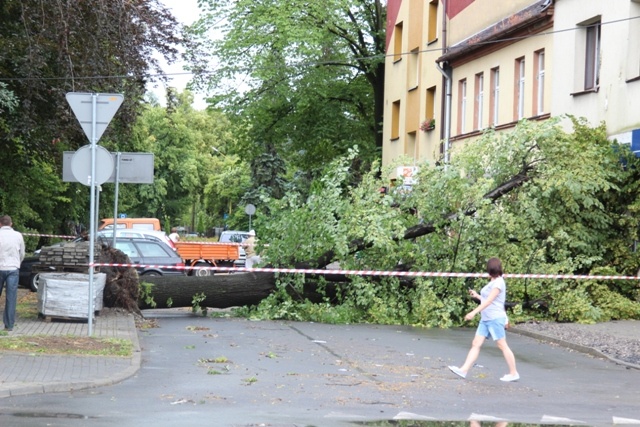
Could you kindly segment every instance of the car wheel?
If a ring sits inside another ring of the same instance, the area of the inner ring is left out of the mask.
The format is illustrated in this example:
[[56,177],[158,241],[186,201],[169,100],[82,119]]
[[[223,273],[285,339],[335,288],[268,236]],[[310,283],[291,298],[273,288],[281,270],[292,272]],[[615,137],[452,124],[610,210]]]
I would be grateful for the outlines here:
[[192,274],[195,276],[202,277],[213,275],[213,270],[210,270],[202,267],[210,267],[209,263],[199,262],[194,265],[195,269],[194,269]]
[[31,291],[33,292],[37,292],[38,290],[39,277],[39,273],[34,273],[36,274],[32,274],[29,278],[29,286]]
[[157,277],[162,276],[162,274],[156,271],[148,271],[150,272],[146,272],[142,274],[140,275],[142,276],[153,277]]

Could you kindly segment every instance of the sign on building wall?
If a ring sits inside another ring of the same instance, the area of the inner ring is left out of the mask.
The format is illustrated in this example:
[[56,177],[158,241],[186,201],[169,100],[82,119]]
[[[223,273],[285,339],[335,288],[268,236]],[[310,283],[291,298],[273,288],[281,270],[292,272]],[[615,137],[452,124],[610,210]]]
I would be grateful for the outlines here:
[[401,166],[397,168],[396,176],[398,180],[402,179],[403,185],[413,185],[417,183],[417,175],[420,167],[414,166]]

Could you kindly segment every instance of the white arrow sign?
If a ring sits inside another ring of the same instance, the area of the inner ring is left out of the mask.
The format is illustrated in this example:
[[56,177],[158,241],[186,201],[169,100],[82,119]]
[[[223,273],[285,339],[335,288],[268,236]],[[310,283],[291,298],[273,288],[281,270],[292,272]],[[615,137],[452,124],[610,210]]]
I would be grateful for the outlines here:
[[95,143],[99,140],[122,103],[124,98],[122,94],[97,94],[95,124],[95,141],[92,141],[93,110],[92,101],[93,93],[77,93],[71,92],[66,94],[66,98],[80,124],[88,138],[90,143]]

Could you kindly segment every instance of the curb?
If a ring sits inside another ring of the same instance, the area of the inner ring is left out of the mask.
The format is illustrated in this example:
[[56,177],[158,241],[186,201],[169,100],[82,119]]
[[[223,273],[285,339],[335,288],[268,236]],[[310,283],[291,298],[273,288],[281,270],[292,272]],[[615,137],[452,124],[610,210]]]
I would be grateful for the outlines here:
[[[138,372],[141,366],[142,356],[137,328],[133,315],[129,314],[125,327],[118,329],[126,334],[117,334],[121,338],[129,340],[132,345],[132,355],[127,357],[109,356],[87,356],[41,355],[25,353],[17,353],[9,355],[0,355],[0,364],[11,363],[6,366],[15,366],[15,360],[22,360],[39,359],[45,365],[49,364],[49,360],[68,360],[61,362],[63,366],[70,366],[73,360],[83,359],[90,364],[100,363],[108,365],[108,369],[101,374],[82,378],[68,373],[62,373],[63,378],[55,379],[61,371],[52,371],[51,376],[45,367],[44,373],[36,378],[31,377],[31,381],[18,378],[7,382],[0,382],[0,399],[8,397],[60,392],[69,392],[113,385],[133,376]],[[11,358],[14,362],[2,360],[6,357]]]
[[567,341],[540,333],[524,330],[511,326],[508,330],[519,335],[525,336],[539,340],[548,342],[579,352],[590,355],[594,357],[605,359],[620,365],[626,366],[626,367],[640,370],[640,365],[624,361],[607,355],[596,349]]

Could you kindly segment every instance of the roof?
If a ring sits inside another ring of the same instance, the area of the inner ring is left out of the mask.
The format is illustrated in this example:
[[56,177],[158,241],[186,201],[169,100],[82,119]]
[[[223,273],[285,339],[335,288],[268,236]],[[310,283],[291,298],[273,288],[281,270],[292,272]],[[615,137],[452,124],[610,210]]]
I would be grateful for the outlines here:
[[477,33],[459,43],[448,48],[446,52],[436,62],[466,62],[473,59],[477,55],[497,50],[508,44],[518,42],[519,38],[532,33],[541,31],[553,25],[553,9],[551,0],[539,0],[526,8],[514,14],[509,16]]

